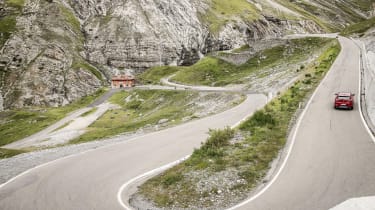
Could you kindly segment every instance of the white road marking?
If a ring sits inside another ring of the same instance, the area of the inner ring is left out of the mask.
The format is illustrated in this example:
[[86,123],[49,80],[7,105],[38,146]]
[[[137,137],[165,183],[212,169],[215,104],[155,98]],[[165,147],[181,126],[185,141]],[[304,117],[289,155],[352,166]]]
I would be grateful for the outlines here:
[[312,101],[321,85],[322,85],[328,76],[331,72],[330,70],[326,75],[315,90],[313,94],[310,98],[305,108],[299,117],[295,128],[293,134],[291,141],[290,147],[289,147],[285,158],[280,168],[276,174],[268,184],[261,190],[256,194],[250,198],[230,208],[226,209],[227,210],[233,210],[243,206],[251,202],[260,196],[268,190],[271,186],[278,178],[285,167],[294,146],[297,133],[301,124],[302,120]]
[[152,175],[168,169],[182,162],[190,157],[190,155],[180,159],[173,162],[160,167],[145,173],[130,180],[121,186],[117,194],[117,199],[119,203],[123,208],[127,210],[131,210],[132,208],[124,203],[121,196],[124,190],[130,185],[134,182],[136,182],[136,181]]
[[[125,203],[122,199],[122,195],[125,189],[133,183],[141,179],[152,175],[168,169],[184,161],[190,157],[192,155],[189,155],[185,157],[168,164],[167,164],[155,169],[140,175],[130,180],[122,185],[119,189],[117,195],[117,199],[119,203],[124,209],[128,210],[132,210],[132,208]],[[232,126],[231,127],[232,129],[236,127],[242,123],[245,120],[250,117],[253,113],[250,113],[247,115],[241,120],[236,123]],[[268,103],[268,98],[267,101]]]

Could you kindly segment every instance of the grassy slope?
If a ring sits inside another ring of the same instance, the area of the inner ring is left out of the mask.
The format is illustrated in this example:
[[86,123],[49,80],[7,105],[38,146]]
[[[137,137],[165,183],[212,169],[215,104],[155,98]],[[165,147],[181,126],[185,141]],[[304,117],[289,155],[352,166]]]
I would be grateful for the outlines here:
[[277,2],[286,7],[302,15],[306,19],[312,20],[313,21],[320,26],[323,30],[327,32],[336,31],[337,29],[336,27],[331,25],[325,21],[321,19],[312,13],[314,11],[307,11],[302,7],[301,7],[297,4],[289,2],[291,1],[281,0],[276,0]]
[[[211,196],[217,194],[217,189],[212,189],[205,192],[197,192],[196,184],[197,180],[190,179],[188,174],[197,171],[202,171],[209,176],[213,176],[217,173],[225,170],[229,172],[235,170],[237,175],[245,181],[229,189],[222,189],[221,196],[230,198],[226,199],[240,201],[262,178],[268,169],[271,162],[277,155],[279,151],[285,144],[289,125],[294,114],[298,108],[300,102],[306,100],[318,84],[330,67],[340,50],[338,43],[336,41],[335,45],[331,45],[317,60],[315,65],[307,67],[310,72],[279,97],[270,102],[265,108],[257,112],[249,119],[244,122],[234,131],[227,129],[220,131],[211,131],[211,136],[200,148],[195,150],[191,157],[186,161],[149,180],[140,187],[140,193],[152,201],[159,207],[166,207],[183,208],[188,206],[193,203],[194,207],[201,208],[219,204],[211,202]],[[229,143],[229,139],[233,138],[234,132],[242,133],[245,138],[243,141],[233,144]],[[226,190],[230,191],[226,194]]]
[[101,73],[94,67],[86,61],[85,61],[81,58],[75,58],[73,64],[72,63],[72,68],[76,70],[81,69],[85,70],[86,71],[91,72],[97,78],[101,81],[104,81],[104,79]]
[[[182,122],[183,118],[187,118],[192,119],[198,117],[193,115],[195,110],[197,108],[192,101],[197,98],[199,93],[195,92],[185,91],[155,90],[134,90],[129,92],[120,92],[114,95],[110,99],[111,103],[119,105],[121,108],[108,111],[88,128],[86,133],[71,141],[70,143],[81,143],[113,136],[121,133],[135,131],[141,128],[144,129],[154,129],[154,126],[159,126],[164,127],[177,124]],[[158,122],[162,119],[168,119],[168,122],[158,125]],[[217,97],[213,92],[210,97]]]
[[357,23],[349,26],[344,29],[340,34],[344,36],[347,36],[355,34],[363,35],[366,31],[375,26],[375,17],[374,17],[367,20],[360,22]]
[[26,151],[19,150],[15,150],[7,149],[0,148],[0,159],[9,158],[11,157],[22,153]]
[[[111,97],[110,102],[121,106],[121,108],[107,111],[104,115],[91,125],[89,127],[87,132],[78,138],[71,141],[71,143],[80,143],[94,140],[111,136],[125,132],[134,131],[149,124],[150,125],[155,125],[160,119],[174,119],[174,123],[176,123],[186,116],[190,115],[188,102],[194,98],[197,93],[190,92],[172,91],[146,90],[135,90],[131,92],[120,92]],[[124,101],[127,97],[131,98],[128,102]]]
[[328,39],[320,38],[307,38],[303,39],[297,39],[291,40],[288,46],[283,45],[262,51],[249,60],[245,64],[238,66],[232,64],[214,57],[206,57],[194,65],[189,67],[185,67],[178,71],[176,75],[171,80],[181,83],[196,85],[221,86],[233,83],[242,83],[244,78],[253,73],[260,72],[264,69],[274,67],[284,62],[295,63],[303,61],[313,52],[319,49],[319,47],[330,41]]
[[24,138],[37,132],[47,127],[53,123],[56,122],[66,116],[70,112],[83,107],[89,104],[102,94],[104,93],[104,90],[99,90],[98,92],[90,96],[84,98],[67,106],[55,108],[36,108],[20,110],[13,110],[0,112],[0,146],[5,145],[18,140]]
[[5,5],[11,8],[11,12],[7,16],[3,17],[0,18],[0,32],[2,35],[0,38],[0,48],[2,48],[2,47],[6,41],[7,40],[8,40],[12,33],[16,31],[16,18],[22,11],[23,6],[24,4],[24,0],[5,0]]
[[240,18],[246,21],[252,21],[258,19],[261,13],[256,9],[254,5],[245,0],[233,0],[229,1],[215,0],[210,0],[210,8],[208,11],[201,15],[201,19],[208,25],[211,32],[215,34],[219,32],[223,25],[229,22],[235,22],[236,19]]
[[141,83],[148,84],[157,84],[159,83],[161,78],[165,77],[174,73],[184,68],[185,67],[167,66],[163,66],[161,67],[154,67],[149,69],[137,77],[137,78]]

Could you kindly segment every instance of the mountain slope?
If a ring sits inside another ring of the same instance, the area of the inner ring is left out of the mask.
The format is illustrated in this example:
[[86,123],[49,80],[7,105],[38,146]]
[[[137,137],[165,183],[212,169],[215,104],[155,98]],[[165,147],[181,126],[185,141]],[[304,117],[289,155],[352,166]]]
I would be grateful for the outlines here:
[[1,32],[0,77],[0,108],[17,108],[36,105],[57,106],[64,105],[93,92],[103,85],[107,84],[109,78],[120,70],[129,69],[137,73],[155,65],[191,65],[200,59],[203,55],[213,51],[230,49],[255,42],[262,39],[270,39],[293,33],[318,33],[341,29],[345,26],[370,16],[371,0],[342,0],[331,3],[322,0],[300,1],[274,0],[235,0],[231,1],[207,0],[79,0],[18,0],[3,0],[0,4],[1,8],[0,17]]

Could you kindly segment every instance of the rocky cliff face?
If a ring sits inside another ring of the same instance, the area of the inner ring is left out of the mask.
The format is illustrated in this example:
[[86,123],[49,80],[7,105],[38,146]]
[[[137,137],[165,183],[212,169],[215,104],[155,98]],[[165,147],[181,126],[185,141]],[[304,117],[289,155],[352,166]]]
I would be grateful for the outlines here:
[[[119,69],[131,69],[138,73],[150,67],[160,65],[191,65],[208,52],[230,49],[259,40],[283,36],[287,33],[310,33],[323,32],[322,24],[309,19],[294,7],[288,8],[286,1],[253,1],[237,0],[242,4],[237,11],[231,7],[226,11],[226,6],[215,0],[159,0],[27,0],[21,5],[15,5],[6,0],[0,6],[4,14],[0,22],[0,26],[9,13],[3,11],[18,10],[14,30],[9,33],[1,32],[2,36],[10,34],[1,48],[0,61],[0,107],[10,108],[37,105],[57,106],[66,104],[91,93],[107,83],[109,78]],[[320,1],[310,1],[317,5]],[[347,21],[343,19],[343,25]]]
[[22,11],[22,15],[17,17],[17,30],[5,43],[1,50],[0,61],[0,65],[1,81],[0,85],[2,92],[3,104],[5,108],[36,105],[57,106],[66,104],[80,97],[84,96],[93,92],[101,86],[101,81],[89,71],[81,67],[84,60],[80,58],[78,52],[82,46],[84,41],[80,29],[79,22],[74,22],[68,19],[74,17],[70,11],[64,4],[60,3],[49,2],[44,0],[34,0],[26,3]]

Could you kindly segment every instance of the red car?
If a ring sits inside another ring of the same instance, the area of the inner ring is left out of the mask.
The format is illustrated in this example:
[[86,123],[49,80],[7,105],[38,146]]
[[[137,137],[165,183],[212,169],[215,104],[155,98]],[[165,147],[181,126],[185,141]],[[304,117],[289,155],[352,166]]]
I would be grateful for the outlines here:
[[341,92],[334,94],[336,95],[334,104],[334,108],[337,109],[341,108],[345,109],[349,109],[351,110],[353,109],[354,101],[354,96],[355,94],[348,92]]

